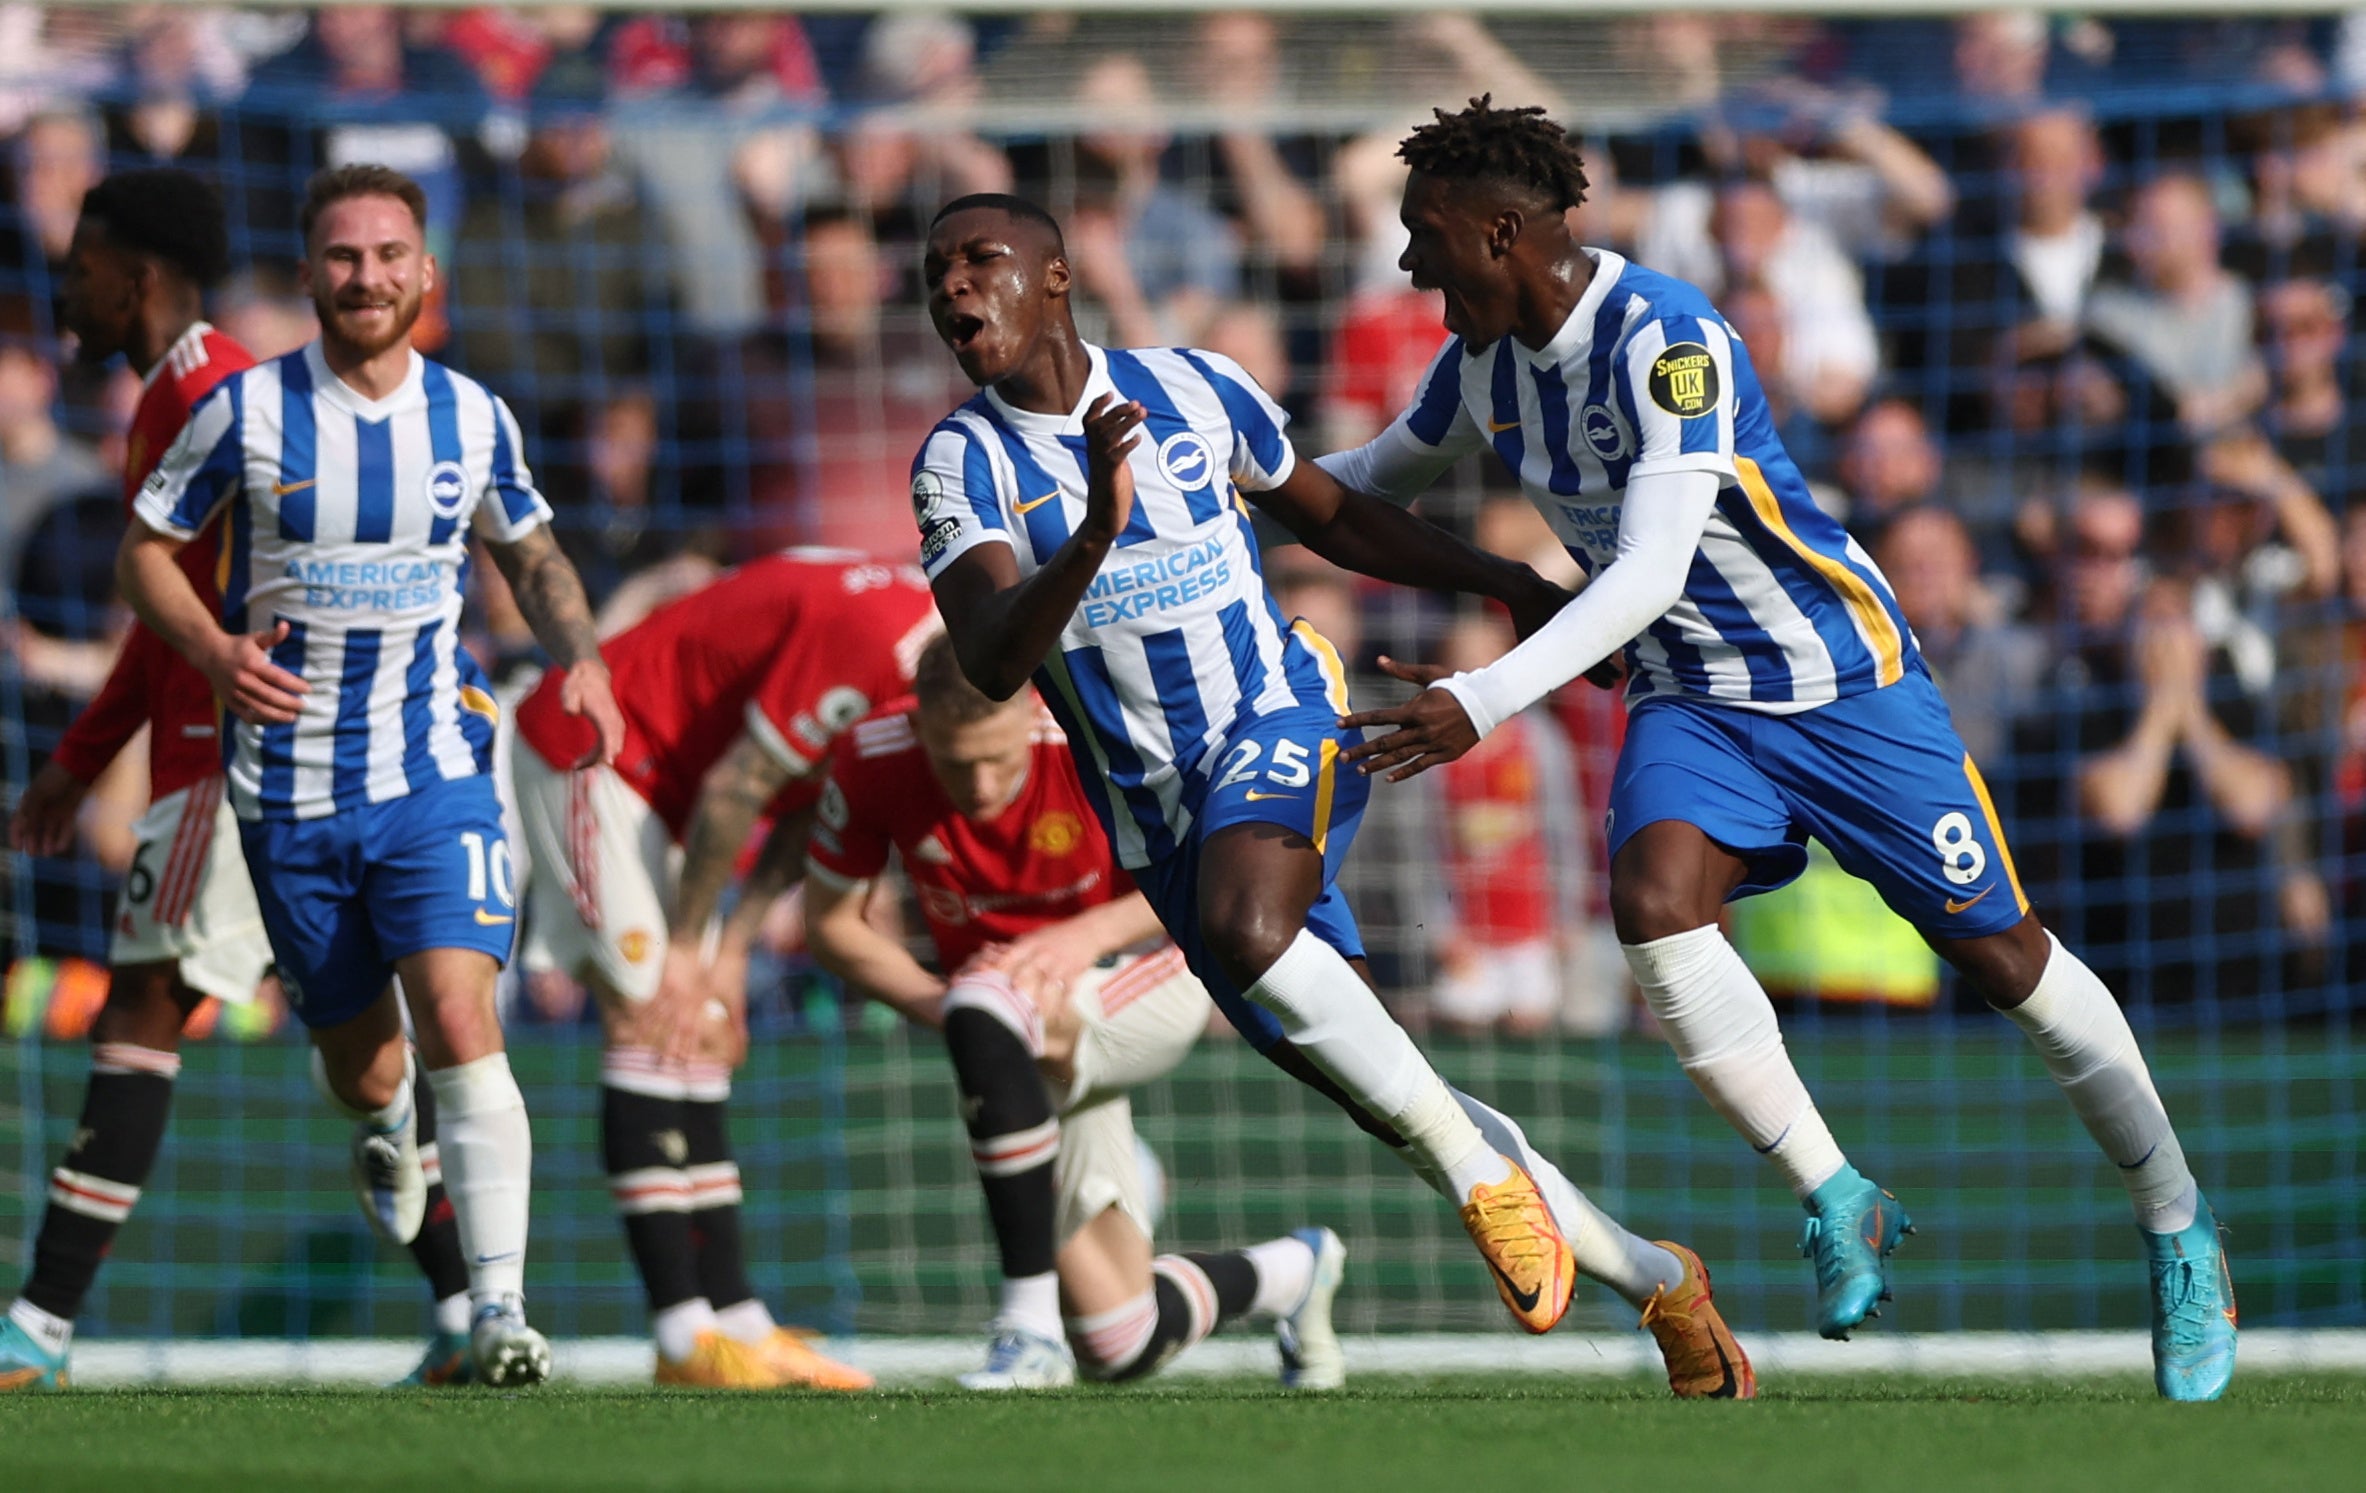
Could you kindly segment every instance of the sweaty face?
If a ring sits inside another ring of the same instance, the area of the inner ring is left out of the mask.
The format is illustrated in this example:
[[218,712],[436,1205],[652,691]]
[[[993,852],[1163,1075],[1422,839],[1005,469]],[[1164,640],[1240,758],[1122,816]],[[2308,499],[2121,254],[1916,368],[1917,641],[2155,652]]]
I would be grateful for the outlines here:
[[981,719],[950,725],[932,718],[925,708],[915,716],[915,730],[935,774],[959,812],[973,820],[991,820],[1014,801],[1025,782],[1032,761],[1035,712],[1032,694],[1022,691],[1008,707]]
[[1496,252],[1492,243],[1500,219],[1482,203],[1444,179],[1416,172],[1408,179],[1400,214],[1409,241],[1399,261],[1417,289],[1443,292],[1445,329],[1473,346],[1485,346],[1510,330],[1515,302],[1508,258]]
[[924,254],[923,274],[932,324],[972,383],[984,388],[1011,376],[1035,346],[1053,301],[1066,293],[1068,266],[1039,227],[990,208],[976,208],[946,217],[933,228]]
[[60,310],[62,324],[78,338],[80,359],[100,363],[125,349],[137,320],[140,298],[139,259],[114,245],[102,226],[88,220],[78,223],[66,263]]
[[303,274],[316,306],[324,337],[365,359],[391,348],[407,336],[420,314],[426,293],[434,286],[434,262],[425,252],[422,229],[400,198],[373,195],[347,198],[324,209],[315,223]]

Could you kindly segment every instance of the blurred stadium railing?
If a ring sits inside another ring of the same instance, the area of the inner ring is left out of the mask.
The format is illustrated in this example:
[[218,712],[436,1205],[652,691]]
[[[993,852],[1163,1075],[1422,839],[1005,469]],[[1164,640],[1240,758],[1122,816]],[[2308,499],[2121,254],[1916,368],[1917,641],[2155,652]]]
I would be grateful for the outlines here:
[[[221,182],[240,266],[214,314],[265,354],[310,335],[294,276],[293,202],[317,166],[387,159],[428,184],[446,283],[425,336],[515,404],[570,552],[616,605],[700,567],[792,541],[907,553],[906,468],[919,435],[964,394],[919,309],[916,240],[935,204],[959,190],[1015,185],[1063,215],[1097,336],[1221,345],[1284,397],[1310,450],[1361,440],[1398,405],[1437,339],[1434,310],[1395,272],[1393,141],[1428,108],[1481,92],[1549,107],[1587,140],[1586,236],[1710,285],[1751,347],[1800,463],[1888,570],[2003,806],[2036,903],[2128,999],[2205,1184],[2231,1223],[2247,1321],[2313,1327],[2366,1320],[2361,1056],[2352,1009],[2366,926],[2359,837],[2366,794],[2366,550],[2353,304],[2366,285],[2366,26],[2330,13],[2046,20],[2029,13],[1564,15],[1525,5],[1486,18],[1312,5],[1274,15],[518,11],[337,6],[333,12],[8,8],[0,25],[0,579],[0,764],[13,797],[106,664],[126,374],[56,362],[57,263],[82,189],[110,166],[177,160]],[[1619,723],[1608,697],[1579,689],[1555,709],[1554,790],[1523,806],[1424,785],[1373,813],[1349,875],[1381,976],[1455,1078],[1496,1100],[1635,1226],[1698,1244],[1744,1324],[1795,1327],[1806,1300],[1792,1206],[1636,1023],[1603,925],[1594,823]],[[1953,991],[1915,939],[1823,863],[1791,891],[1738,909],[1734,934],[1787,1004],[1790,1040],[1845,1146],[1910,1199],[1924,1228],[1903,1264],[1902,1326],[1935,1329],[2129,1326],[2142,1310],[2118,1189],[2015,1036]],[[757,1001],[761,1048],[738,1090],[754,1255],[796,1316],[839,1329],[963,1331],[986,1315],[989,1252],[933,1045],[855,1012],[788,951]],[[383,1334],[422,1320],[408,1269],[367,1246],[291,1033],[269,1013],[227,1017],[191,1048],[165,1159],[93,1298],[93,1334]],[[1447,1216],[1357,1135],[1229,1042],[1213,1041],[1135,1112],[1173,1177],[1172,1236],[1195,1246],[1332,1222],[1359,1259],[1342,1311],[1355,1329],[1491,1328],[1497,1315]],[[0,1261],[26,1256],[47,1169],[71,1124],[137,773],[99,793],[82,856],[7,863],[8,1042],[0,1048]],[[638,1297],[593,1170],[593,1040],[560,989],[521,993],[515,1041],[540,1137],[534,1292],[561,1332],[635,1332]],[[1280,552],[1270,566],[1357,661],[1473,645],[1445,599],[1348,585]],[[1566,986],[1539,1018],[1473,1014],[1432,992],[1521,919],[1543,919]],[[1438,521],[1547,562],[1493,469],[1472,464],[1423,505]],[[491,598],[472,613],[476,646],[497,670],[529,662],[513,619]],[[1492,856],[1554,880],[1550,897],[1479,875]]]

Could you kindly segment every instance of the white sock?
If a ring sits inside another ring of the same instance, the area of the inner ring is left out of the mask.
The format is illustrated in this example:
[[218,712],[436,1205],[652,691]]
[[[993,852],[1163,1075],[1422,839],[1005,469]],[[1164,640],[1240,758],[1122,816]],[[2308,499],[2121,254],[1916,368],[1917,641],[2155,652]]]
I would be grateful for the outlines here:
[[1257,1287],[1248,1311],[1279,1316],[1295,1310],[1305,1299],[1313,1281],[1316,1253],[1306,1242],[1292,1235],[1245,1247],[1242,1251],[1256,1272]]
[[1011,1326],[1056,1342],[1063,1338],[1057,1272],[1045,1272],[1034,1276],[1004,1278],[997,1324]]
[[715,1327],[726,1336],[745,1344],[759,1344],[767,1340],[777,1329],[777,1324],[767,1306],[759,1298],[752,1297],[714,1312]]
[[464,1291],[438,1300],[434,1307],[435,1330],[442,1334],[463,1334],[469,1330],[472,1318],[470,1296]]
[[445,1180],[469,1270],[471,1301],[479,1308],[506,1295],[521,1295],[529,1215],[532,1143],[527,1113],[504,1052],[428,1074],[438,1109],[438,1139]]
[[666,1360],[679,1363],[690,1357],[700,1336],[718,1329],[717,1318],[709,1302],[700,1296],[660,1310],[652,1316],[652,1330],[658,1353]]
[[1578,1271],[1606,1285],[1639,1310],[1662,1285],[1672,1286],[1681,1279],[1682,1263],[1670,1252],[1628,1231],[1594,1204],[1552,1162],[1533,1147],[1518,1124],[1481,1101],[1455,1089],[1454,1096],[1493,1148],[1525,1167],[1534,1180],[1574,1254]]
[[2001,1013],[2027,1034],[2046,1067],[2093,1138],[2118,1169],[2131,1198],[2139,1228],[2155,1233],[2174,1233],[2190,1227],[2198,1213],[2199,1191],[2124,1013],[2099,978],[2049,932],[2050,957],[2034,989],[2022,1004]]
[[1846,1165],[1844,1157],[1788,1057],[1770,999],[1718,928],[1713,924],[1639,945],[1622,945],[1628,964],[1684,1069],[1711,1104],[1753,1147],[1772,1161],[1802,1200]]
[[1422,1166],[1447,1179],[1457,1204],[1467,1200],[1473,1187],[1505,1179],[1508,1165],[1486,1142],[1415,1045],[1344,958],[1310,931],[1302,929],[1288,949],[1244,994],[1276,1016],[1289,1040],[1345,1091],[1404,1138]]
[[316,1089],[337,1113],[366,1125],[380,1135],[396,1134],[413,1124],[412,1084],[415,1073],[413,1057],[407,1047],[404,1054],[404,1074],[395,1094],[386,1105],[374,1110],[358,1108],[341,1099],[330,1084],[323,1055],[317,1047],[310,1052],[311,1072]]
[[53,1354],[66,1354],[73,1336],[74,1325],[71,1319],[57,1316],[18,1297],[8,1309],[7,1317]]

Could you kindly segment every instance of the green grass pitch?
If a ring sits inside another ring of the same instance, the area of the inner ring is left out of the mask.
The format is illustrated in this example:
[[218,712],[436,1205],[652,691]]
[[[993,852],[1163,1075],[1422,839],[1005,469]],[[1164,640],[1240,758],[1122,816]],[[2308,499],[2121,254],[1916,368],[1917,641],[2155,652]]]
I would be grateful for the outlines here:
[[2366,1485],[2366,1377],[2240,1377],[2224,1404],[2164,1405],[2137,1379],[2065,1385],[1817,1379],[1770,1388],[1756,1404],[1676,1403],[1647,1381],[1385,1380],[1322,1399],[1223,1385],[1074,1392],[1003,1400],[921,1391],[849,1397],[695,1395],[551,1388],[528,1392],[127,1391],[0,1399],[0,1487],[34,1493],[86,1488],[259,1489],[817,1489],[965,1493],[1159,1490],[1306,1489],[1321,1493],[1421,1490],[1669,1489],[1691,1493],[1987,1490],[2354,1489]]

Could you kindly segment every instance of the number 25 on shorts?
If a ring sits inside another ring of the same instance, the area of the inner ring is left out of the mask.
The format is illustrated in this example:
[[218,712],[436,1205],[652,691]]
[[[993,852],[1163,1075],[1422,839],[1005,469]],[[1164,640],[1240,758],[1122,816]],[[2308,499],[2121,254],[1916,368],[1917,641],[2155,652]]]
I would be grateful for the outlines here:
[[[1277,739],[1273,745],[1271,764],[1262,775],[1266,781],[1285,789],[1304,789],[1312,780],[1311,752],[1308,748],[1288,739]],[[1262,751],[1262,742],[1251,739],[1241,741],[1234,746],[1225,764],[1225,770],[1215,786],[1220,790],[1258,777],[1257,763]],[[1245,795],[1249,802],[1292,796],[1286,793],[1269,793],[1251,788]]]

